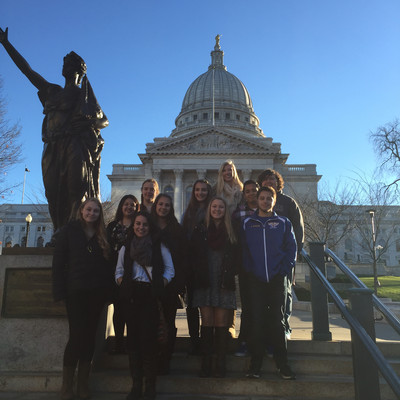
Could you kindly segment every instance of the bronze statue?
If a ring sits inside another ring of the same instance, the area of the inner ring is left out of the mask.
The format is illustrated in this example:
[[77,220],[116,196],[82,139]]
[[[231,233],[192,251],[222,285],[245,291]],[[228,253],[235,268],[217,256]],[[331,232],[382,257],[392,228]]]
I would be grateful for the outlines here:
[[10,43],[8,39],[8,27],[4,32],[0,27],[0,42],[16,65],[21,71],[38,90],[38,95],[43,107],[44,119],[42,127],[42,139],[44,143],[44,148],[42,158],[42,171],[44,187],[55,232],[69,221],[70,216],[74,216],[82,201],[89,197],[99,197],[100,155],[104,142],[99,130],[108,126],[108,119],[103,113],[95,97],[94,93],[86,76],[86,65],[83,59],[73,52],[67,54],[64,58],[62,73],[65,79],[65,87],[50,83],[32,69],[27,62]]

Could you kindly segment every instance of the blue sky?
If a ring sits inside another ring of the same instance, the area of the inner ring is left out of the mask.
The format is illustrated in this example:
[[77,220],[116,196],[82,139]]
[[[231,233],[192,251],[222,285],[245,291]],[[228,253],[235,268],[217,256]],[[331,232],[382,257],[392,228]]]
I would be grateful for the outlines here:
[[[207,70],[216,33],[221,35],[221,44],[227,69],[241,80],[248,89],[265,135],[282,144],[282,152],[290,154],[288,164],[306,163],[317,164],[317,171],[328,184],[354,176],[354,171],[372,172],[378,163],[368,138],[370,131],[400,116],[400,2],[393,0],[374,1],[346,0],[224,1],[195,0],[99,1],[2,0],[0,4],[0,28],[9,27],[9,39],[35,70],[50,82],[63,84],[61,73],[63,55],[73,50],[84,58],[88,67],[88,76],[99,102],[110,121],[110,126],[101,132],[106,142],[102,155],[101,184],[103,197],[110,197],[111,187],[106,174],[111,174],[113,163],[140,163],[137,153],[145,152],[145,145],[156,137],[169,136],[179,113],[185,92],[194,79]],[[20,203],[25,163],[31,172],[27,176],[25,203],[44,200],[41,178],[41,138],[42,108],[35,89],[10,60],[4,49],[0,46],[0,74],[3,80],[3,94],[8,102],[8,120],[19,123],[22,128],[24,162],[10,171],[7,177],[10,184],[22,183],[3,201]]]

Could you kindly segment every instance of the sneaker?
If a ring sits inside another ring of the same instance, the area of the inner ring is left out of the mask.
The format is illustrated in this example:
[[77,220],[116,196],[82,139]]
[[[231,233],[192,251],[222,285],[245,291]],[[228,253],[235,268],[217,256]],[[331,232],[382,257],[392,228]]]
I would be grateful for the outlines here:
[[289,365],[286,365],[278,370],[278,373],[281,377],[282,378],[286,380],[294,380],[296,379],[296,375],[291,369]]
[[249,355],[249,354],[246,342],[241,342],[237,350],[234,354],[235,356],[240,357],[244,357]]
[[246,378],[253,379],[259,379],[261,375],[260,376],[260,372],[250,369],[246,374]]

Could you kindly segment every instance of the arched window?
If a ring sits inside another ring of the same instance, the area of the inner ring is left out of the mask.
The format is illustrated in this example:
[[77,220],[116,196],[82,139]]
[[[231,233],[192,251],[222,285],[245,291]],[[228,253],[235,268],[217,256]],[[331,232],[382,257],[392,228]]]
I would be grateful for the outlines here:
[[172,199],[173,201],[174,199],[174,188],[170,185],[169,185],[165,187],[164,192],[164,193],[169,195]]
[[353,250],[353,245],[352,240],[348,238],[348,239],[345,240],[345,249],[348,251],[352,252]]
[[36,247],[44,247],[44,240],[42,236],[40,236],[39,238],[38,236],[37,243]]
[[13,243],[12,237],[8,236],[7,236],[4,242],[4,246],[7,247],[12,247],[12,241]]

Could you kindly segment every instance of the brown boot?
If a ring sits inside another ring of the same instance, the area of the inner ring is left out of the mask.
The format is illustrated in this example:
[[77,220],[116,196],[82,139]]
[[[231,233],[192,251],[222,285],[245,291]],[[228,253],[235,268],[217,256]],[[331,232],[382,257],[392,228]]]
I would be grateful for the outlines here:
[[74,398],[73,387],[73,382],[75,371],[75,367],[68,366],[64,366],[63,369],[62,385],[61,392],[61,399],[64,400],[71,400]]
[[79,362],[78,369],[78,377],[77,394],[80,399],[88,399],[92,396],[91,395],[89,388],[89,378],[91,366],[91,362]]

